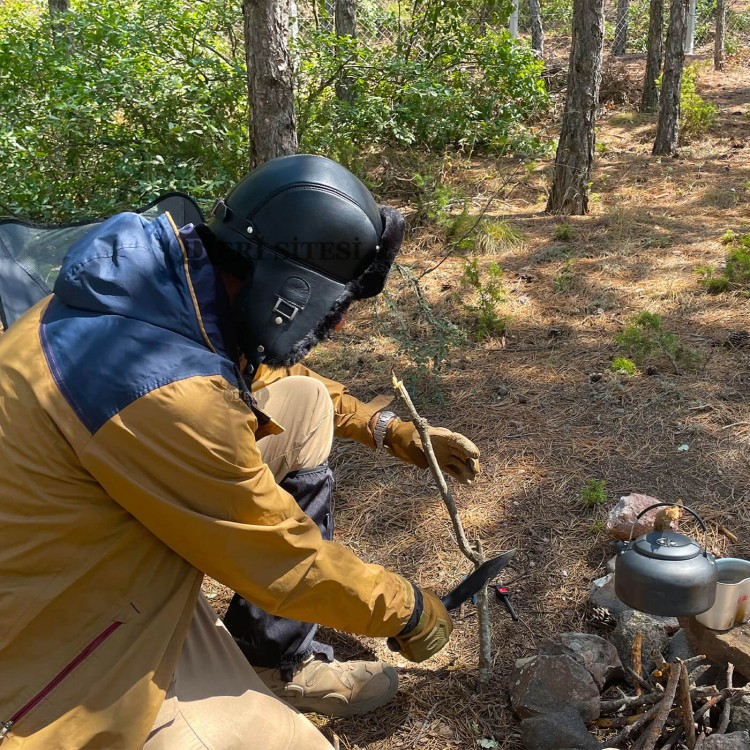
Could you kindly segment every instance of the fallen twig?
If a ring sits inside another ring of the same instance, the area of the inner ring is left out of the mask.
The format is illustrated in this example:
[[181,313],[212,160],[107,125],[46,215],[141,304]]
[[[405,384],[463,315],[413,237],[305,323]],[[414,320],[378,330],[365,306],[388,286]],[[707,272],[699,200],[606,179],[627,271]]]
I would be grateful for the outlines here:
[[[724,704],[715,733],[720,735],[725,734],[729,724],[733,702],[732,697],[728,697]],[[733,690],[733,678],[734,664],[730,662],[727,666],[727,675],[726,679],[727,683],[727,690]]]
[[663,698],[663,693],[655,690],[648,693],[631,697],[627,696],[620,698],[601,702],[600,709],[600,714],[606,716],[610,714],[615,713],[625,708],[630,708],[652,704],[656,703]]
[[692,699],[690,692],[690,685],[688,671],[686,666],[683,662],[679,668],[680,673],[679,681],[680,704],[686,740],[689,750],[693,750],[696,740],[695,727],[693,717]]
[[[642,632],[638,632],[633,641],[631,649],[631,658],[632,670],[635,675],[640,678],[642,674],[642,648],[643,636]],[[642,691],[642,686],[638,678],[634,687],[636,696],[640,695]]]
[[681,670],[677,663],[669,664],[669,677],[663,698],[658,705],[658,709],[653,720],[644,733],[643,737],[638,746],[639,750],[654,750],[656,742],[658,741],[673,705],[679,681]]
[[[463,554],[478,568],[485,560],[479,539],[473,549],[466,535],[453,497],[444,475],[436,459],[428,430],[429,423],[419,415],[407,390],[402,381],[392,374],[393,387],[404,403],[419,434],[428,465],[437,485],[452,522],[458,545]],[[477,601],[479,628],[479,660],[478,679],[480,685],[486,685],[490,680],[492,672],[492,654],[489,603],[486,587],[478,593]]]
[[636,733],[640,731],[651,719],[657,712],[659,708],[659,704],[654,705],[634,723],[625,727],[615,736],[607,741],[608,746],[612,747],[616,747]]

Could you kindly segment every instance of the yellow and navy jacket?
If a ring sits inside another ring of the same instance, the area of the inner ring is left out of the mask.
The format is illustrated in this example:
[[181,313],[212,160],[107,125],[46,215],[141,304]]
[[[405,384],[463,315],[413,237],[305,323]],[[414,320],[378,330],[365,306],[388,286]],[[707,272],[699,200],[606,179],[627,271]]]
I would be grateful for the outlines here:
[[[86,747],[141,748],[158,712],[182,647],[204,572],[271,613],[373,636],[390,636],[402,631],[415,605],[410,583],[379,566],[367,564],[339,544],[323,541],[316,526],[277,483],[260,456],[256,442],[259,422],[236,364],[224,289],[194,231],[178,231],[167,214],[152,221],[126,212],[99,225],[69,250],[54,290],[0,336],[0,720],[1,750],[79,750]],[[336,382],[323,379],[334,403],[337,434],[373,445],[368,422],[378,406],[361,404]],[[257,386],[288,374],[317,375],[299,365],[287,370],[261,373]]]

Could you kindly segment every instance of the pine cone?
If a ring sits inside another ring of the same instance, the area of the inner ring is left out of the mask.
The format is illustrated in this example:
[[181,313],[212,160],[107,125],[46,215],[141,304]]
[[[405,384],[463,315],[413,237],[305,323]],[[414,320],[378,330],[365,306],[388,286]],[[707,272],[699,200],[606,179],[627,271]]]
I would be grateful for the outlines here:
[[608,609],[604,607],[592,607],[588,619],[588,624],[593,627],[603,630],[610,630],[615,628],[617,624],[617,619],[613,613]]
[[727,336],[727,346],[734,348],[744,347],[750,343],[750,333],[746,331],[730,331]]

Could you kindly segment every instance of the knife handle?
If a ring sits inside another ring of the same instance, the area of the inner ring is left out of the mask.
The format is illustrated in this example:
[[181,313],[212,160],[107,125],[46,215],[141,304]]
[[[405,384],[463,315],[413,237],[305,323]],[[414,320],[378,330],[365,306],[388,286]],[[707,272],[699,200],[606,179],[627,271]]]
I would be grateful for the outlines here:
[[508,588],[501,585],[495,585],[494,587],[496,596],[504,605],[508,611],[513,621],[517,621],[519,617],[512,604],[510,597]]

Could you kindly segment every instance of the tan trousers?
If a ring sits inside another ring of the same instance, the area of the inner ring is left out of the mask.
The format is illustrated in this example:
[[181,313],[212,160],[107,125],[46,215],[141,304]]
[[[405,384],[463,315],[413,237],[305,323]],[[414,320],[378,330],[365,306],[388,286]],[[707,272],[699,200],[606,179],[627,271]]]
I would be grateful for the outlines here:
[[[306,718],[267,690],[205,598],[200,594],[188,635],[173,680],[144,750],[331,750],[331,745]],[[312,378],[292,376],[276,382],[255,394],[260,407],[285,428],[284,433],[263,438],[258,443],[262,456],[278,481],[291,471],[318,466],[326,461],[330,452],[333,435],[333,407],[328,393],[322,383]]]

